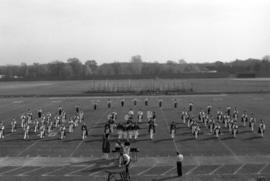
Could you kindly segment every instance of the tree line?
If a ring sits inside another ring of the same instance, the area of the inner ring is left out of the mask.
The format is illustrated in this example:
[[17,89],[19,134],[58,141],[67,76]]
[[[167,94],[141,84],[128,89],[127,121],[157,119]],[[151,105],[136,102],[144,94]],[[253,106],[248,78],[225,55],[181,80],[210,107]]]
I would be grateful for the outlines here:
[[82,79],[89,79],[101,77],[106,77],[108,78],[113,77],[137,76],[145,76],[172,75],[194,73],[222,73],[226,74],[249,73],[266,73],[270,72],[270,56],[265,56],[261,59],[236,60],[231,62],[225,63],[219,61],[212,63],[188,63],[182,59],[177,62],[169,60],[165,63],[160,63],[156,62],[152,63],[147,62],[143,62],[140,55],[131,56],[130,62],[121,62],[105,63],[100,65],[99,66],[95,60],[88,60],[83,63],[77,58],[70,58],[66,61],[55,61],[48,63],[41,64],[39,63],[34,63],[28,66],[25,62],[20,65],[10,65],[0,66],[0,75],[2,79],[42,80],[59,80]]

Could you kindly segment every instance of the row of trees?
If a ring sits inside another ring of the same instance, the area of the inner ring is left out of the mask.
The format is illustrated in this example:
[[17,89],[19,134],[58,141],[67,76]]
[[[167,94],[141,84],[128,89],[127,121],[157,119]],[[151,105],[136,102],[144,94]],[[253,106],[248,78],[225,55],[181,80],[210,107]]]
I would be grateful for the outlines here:
[[220,62],[199,64],[189,64],[184,60],[182,59],[177,62],[171,61],[170,60],[165,63],[157,63],[159,62],[151,63],[143,62],[140,55],[132,56],[130,62],[115,62],[98,65],[95,60],[87,60],[84,64],[77,58],[70,58],[65,62],[59,61],[55,61],[45,64],[35,63],[31,65],[24,63],[20,65],[9,65],[0,67],[0,76],[10,79],[13,78],[19,78],[35,80],[58,79],[86,79],[96,77],[104,77],[124,75],[156,75],[188,73],[194,73],[214,71],[231,74],[242,72],[249,73],[270,72],[270,56],[263,57],[262,60],[258,59],[237,60],[229,63]]

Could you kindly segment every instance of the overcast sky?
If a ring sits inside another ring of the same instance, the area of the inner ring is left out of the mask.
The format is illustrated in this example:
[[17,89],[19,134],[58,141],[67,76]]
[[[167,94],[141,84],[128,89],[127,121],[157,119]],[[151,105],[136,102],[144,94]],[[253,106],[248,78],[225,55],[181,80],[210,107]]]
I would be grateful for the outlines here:
[[24,61],[29,64],[35,62],[45,63],[55,60],[65,61],[71,57],[77,57],[83,62],[89,59],[94,59],[100,64],[105,62],[120,61],[129,61],[131,56],[140,54],[144,61],[157,61],[164,62],[168,60],[177,61],[182,58],[189,62],[200,62],[231,61],[236,59],[257,58],[261,58],[265,55],[270,54],[270,0],[264,0],[0,0],[0,64],[19,64]]

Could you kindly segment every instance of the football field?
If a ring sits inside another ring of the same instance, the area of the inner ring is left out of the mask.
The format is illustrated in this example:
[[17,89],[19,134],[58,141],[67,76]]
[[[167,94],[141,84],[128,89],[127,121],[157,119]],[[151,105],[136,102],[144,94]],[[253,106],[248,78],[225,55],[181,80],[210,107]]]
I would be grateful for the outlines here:
[[[149,106],[144,105],[145,96],[111,97],[112,107],[108,110],[107,105],[108,97],[17,97],[0,99],[0,110],[1,120],[5,125],[5,138],[0,140],[0,180],[106,180],[105,170],[114,167],[114,159],[106,160],[102,158],[102,138],[104,125],[107,120],[107,115],[112,112],[118,112],[118,121],[124,121],[124,115],[132,108],[135,113],[141,109],[146,116],[146,111],[155,111],[157,115],[157,126],[154,140],[149,140],[148,127],[146,123],[140,124],[140,132],[139,139],[131,142],[131,147],[135,147],[140,150],[137,161],[132,162],[130,171],[132,180],[180,180],[176,175],[176,150],[184,155],[183,168],[184,175],[181,180],[256,180],[260,175],[270,180],[270,135],[268,129],[270,113],[270,94],[206,94],[201,95],[157,96],[148,96]],[[240,114],[245,110],[249,113],[254,112],[257,119],[265,120],[267,130],[263,138],[256,132],[251,132],[248,127],[243,127],[240,122],[239,133],[235,139],[224,127],[221,137],[217,138],[209,134],[209,130],[202,125],[199,137],[196,141],[185,123],[184,125],[180,118],[183,108],[188,106],[191,101],[194,105],[193,115],[196,119],[200,110],[206,110],[207,105],[212,105],[215,116],[217,109],[224,110],[228,106],[237,107]],[[20,121],[20,115],[30,109],[36,118],[39,107],[45,113],[50,112],[55,115],[60,104],[70,118],[75,112],[75,106],[79,105],[85,114],[85,118],[89,133],[87,139],[82,141],[80,125],[73,133],[67,133],[65,140],[60,140],[57,134],[40,139],[31,128],[29,141],[23,140],[23,129],[19,127],[16,133],[10,133],[12,117],[16,119],[19,126]],[[177,121],[176,139],[171,139],[169,132],[169,126],[172,120]],[[111,135],[111,149],[113,148],[117,135]],[[125,107],[120,107],[120,101],[125,98]],[[173,108],[173,102],[176,98],[179,107]],[[97,110],[93,110],[93,102],[98,102]],[[161,98],[164,104],[159,108],[158,103]],[[133,98],[137,98],[137,105],[133,105]],[[111,158],[116,155],[110,154]]]

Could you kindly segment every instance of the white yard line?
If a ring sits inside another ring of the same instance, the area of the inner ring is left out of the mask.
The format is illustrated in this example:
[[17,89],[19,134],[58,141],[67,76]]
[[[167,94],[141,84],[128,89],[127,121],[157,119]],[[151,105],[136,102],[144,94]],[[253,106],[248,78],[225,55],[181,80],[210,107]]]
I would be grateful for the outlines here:
[[201,165],[196,165],[198,166],[195,166],[189,170],[189,171],[185,173],[185,175],[189,175]]
[[221,141],[220,140],[219,138],[219,142],[231,153],[238,162],[242,162],[237,155],[228,145]]
[[255,174],[261,174],[264,169],[268,166],[269,166],[269,163],[267,163]]
[[242,164],[234,173],[233,171],[233,175],[235,175],[247,164]]
[[[69,156],[70,157],[72,157],[74,153],[78,150],[81,145],[83,144],[84,140],[80,141],[76,147],[71,153]],[[93,125],[96,125],[102,120],[103,116],[107,114],[108,112],[108,110],[103,113],[105,114],[102,114],[102,115],[98,121],[94,123],[96,124]],[[89,135],[90,133],[93,129],[90,128],[90,131],[88,133]]]
[[161,174],[163,176],[175,169],[176,169],[176,166],[175,166],[171,168]]
[[85,170],[94,166],[96,164],[91,164],[87,166],[80,169],[78,169],[68,173],[69,174],[64,174],[64,176],[82,176],[80,175],[72,175],[75,173]]
[[23,168],[23,166],[19,166],[21,167],[17,167],[6,171],[0,173],[0,175],[1,175],[12,172],[13,171],[19,170],[19,169]]
[[63,166],[61,167],[56,169],[48,172],[46,172],[40,176],[55,176],[50,174],[53,173],[65,168],[65,166]]
[[[95,172],[89,174],[88,176],[97,176],[95,175],[101,172],[105,170],[102,169],[100,170],[99,170]],[[105,166],[106,165],[99,166],[102,168],[104,168],[112,166],[114,164],[112,161],[110,164]]]
[[[163,119],[167,127],[169,134],[170,137],[170,130],[168,122],[166,117],[162,108],[160,109],[162,114],[162,115],[164,119]],[[176,152],[179,152],[179,150],[175,141],[175,139],[172,139]]]
[[224,165],[223,164],[219,166],[209,173],[209,175],[213,175],[216,171],[223,167]]
[[146,169],[138,173],[137,176],[139,176],[149,171],[155,167],[156,167],[156,164],[154,165],[153,166]]
[[25,152],[34,146],[42,140],[38,140],[36,141],[24,149],[16,155],[16,157],[20,156]]
[[45,167],[37,167],[39,168],[35,168],[31,170],[21,173],[17,175],[14,176],[28,176],[26,174],[39,170]]

